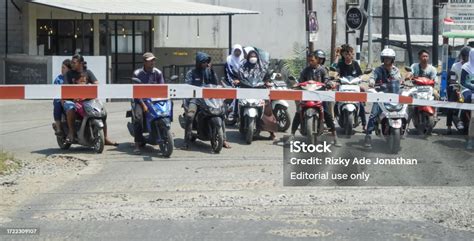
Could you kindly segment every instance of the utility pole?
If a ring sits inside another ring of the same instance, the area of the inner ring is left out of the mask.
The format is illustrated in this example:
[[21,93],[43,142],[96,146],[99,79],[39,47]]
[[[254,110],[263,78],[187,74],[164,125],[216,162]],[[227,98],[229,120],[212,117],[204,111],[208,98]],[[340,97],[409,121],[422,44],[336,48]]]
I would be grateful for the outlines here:
[[382,6],[382,46],[382,51],[389,43],[389,39],[390,11],[390,0],[383,0]]
[[372,0],[367,0],[368,2],[368,60],[368,67],[371,68],[372,66],[372,13],[373,15],[372,8]]
[[432,49],[432,65],[436,67],[438,67],[438,59],[439,39],[439,0],[433,0],[433,27],[432,40],[433,44]]
[[332,0],[332,22],[331,41],[331,63],[333,63],[335,59],[335,54],[334,52],[336,43],[337,27],[337,0]]
[[306,23],[305,21],[306,28],[307,48],[307,52],[310,53],[314,51],[314,43],[310,41],[309,35],[310,31],[309,24],[309,13],[313,11],[313,0],[305,0],[305,15]]

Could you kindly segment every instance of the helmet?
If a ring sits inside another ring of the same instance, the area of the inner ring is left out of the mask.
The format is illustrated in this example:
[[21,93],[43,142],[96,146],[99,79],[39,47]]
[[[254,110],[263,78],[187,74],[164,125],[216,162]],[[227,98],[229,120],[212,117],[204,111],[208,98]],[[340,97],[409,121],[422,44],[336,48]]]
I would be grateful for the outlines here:
[[382,63],[383,61],[384,63],[384,58],[391,58],[392,60],[392,64],[395,59],[396,55],[396,54],[394,50],[389,48],[385,48],[381,53],[380,58]]
[[325,59],[326,59],[326,55],[324,51],[320,49],[319,49],[314,52],[314,56],[320,59],[321,60],[320,64],[323,65],[324,65]]
[[464,47],[460,50],[459,57],[461,60],[464,56],[466,59],[469,58],[469,53],[471,49],[469,46],[466,46]]

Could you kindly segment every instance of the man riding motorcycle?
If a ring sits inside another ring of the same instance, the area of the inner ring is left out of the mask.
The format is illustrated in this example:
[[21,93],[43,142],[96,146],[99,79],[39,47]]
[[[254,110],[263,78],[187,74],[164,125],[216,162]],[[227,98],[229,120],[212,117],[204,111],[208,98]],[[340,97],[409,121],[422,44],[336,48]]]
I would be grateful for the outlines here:
[[[344,60],[337,63],[336,68],[338,72],[340,77],[344,77],[348,76],[357,77],[361,76],[363,74],[359,64],[357,61],[354,61],[354,49],[349,45],[343,44],[340,49],[340,52],[343,58],[341,59]],[[361,119],[361,123],[365,132],[366,125],[365,104],[361,103],[360,105],[359,116]],[[366,91],[365,90],[361,88],[362,91]]]
[[[324,65],[326,55],[324,51],[318,49],[314,53],[310,53],[308,56],[309,66],[302,70],[298,82],[301,83],[313,80],[314,81],[324,83],[330,86],[334,86],[335,84],[329,80],[328,74]],[[326,124],[334,139],[334,145],[339,145],[337,142],[337,136],[334,121],[332,116],[329,111],[328,102],[323,102],[324,116]],[[300,110],[301,112],[300,102],[296,100],[295,104],[297,109],[294,116],[292,124],[290,140],[293,139],[296,132],[298,128],[301,123]]]
[[[185,82],[188,84],[200,87],[207,84],[218,85],[217,75],[214,71],[211,66],[211,57],[207,54],[203,52],[196,52],[196,67],[188,72],[185,78]],[[198,107],[194,99],[187,99],[184,104],[186,112],[185,115],[186,116],[185,133],[184,140],[185,138],[185,143],[182,149],[189,149],[189,143],[191,142],[194,117],[197,111]],[[224,137],[223,146],[225,148],[231,148],[230,144],[227,142],[225,129],[225,125],[223,125],[223,139]]]
[[[370,80],[370,85],[379,87],[381,92],[388,93],[399,93],[401,77],[400,73],[398,68],[393,64],[396,56],[394,49],[386,48],[381,53],[380,57],[383,64],[375,69],[372,77]],[[365,138],[365,147],[370,148],[371,146],[371,134],[375,127],[375,122],[377,117],[381,114],[382,111],[378,104],[373,103],[372,109],[367,126],[367,130]]]
[[[469,61],[462,66],[461,79],[462,94],[464,98],[464,103],[474,103],[473,97],[474,93],[474,49],[471,49],[469,53]],[[469,125],[469,129],[467,141],[466,145],[466,149],[470,150],[474,149],[474,120],[472,115],[474,111],[471,111],[471,117]]]
[[[451,68],[451,72],[455,74],[450,80],[449,85],[447,89],[447,93],[448,101],[453,102],[459,102],[459,97],[457,91],[460,84],[462,69],[463,65],[469,61],[469,53],[471,49],[469,46],[465,46],[460,50],[459,57],[459,61],[453,64]],[[447,125],[448,129],[447,133],[452,135],[452,127],[451,127],[454,121],[454,117],[456,113],[459,113],[459,110],[452,109],[448,109],[447,118]],[[460,120],[456,123],[454,123],[457,127],[457,129],[464,129],[464,123]],[[455,79],[452,78],[455,77]]]
[[[152,53],[148,52],[143,54],[143,67],[138,69],[134,71],[134,77],[140,79],[142,84],[165,84],[164,80],[163,75],[161,71],[154,67],[156,58]],[[141,154],[140,148],[145,142],[143,135],[143,122],[144,114],[149,110],[145,104],[142,99],[135,99],[134,111],[135,115],[134,124],[134,136],[135,148],[133,152],[138,155]]]

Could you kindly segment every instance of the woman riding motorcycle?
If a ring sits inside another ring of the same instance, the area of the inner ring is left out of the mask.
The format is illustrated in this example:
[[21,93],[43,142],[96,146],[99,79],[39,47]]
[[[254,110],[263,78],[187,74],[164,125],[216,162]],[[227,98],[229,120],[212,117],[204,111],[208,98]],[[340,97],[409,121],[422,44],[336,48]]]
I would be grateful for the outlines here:
[[[269,75],[266,64],[260,59],[258,52],[253,49],[247,48],[248,50],[246,58],[239,69],[238,76],[239,79],[233,81],[234,85],[240,85],[241,80],[248,79],[259,79],[263,81],[268,86]],[[273,140],[277,138],[273,131],[269,131],[270,135],[269,139]]]

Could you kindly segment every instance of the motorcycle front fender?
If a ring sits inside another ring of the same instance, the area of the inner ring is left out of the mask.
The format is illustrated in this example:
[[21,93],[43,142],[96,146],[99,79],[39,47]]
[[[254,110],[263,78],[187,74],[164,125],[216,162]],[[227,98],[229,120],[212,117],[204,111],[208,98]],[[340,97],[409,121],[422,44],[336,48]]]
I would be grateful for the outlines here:
[[354,104],[347,104],[342,107],[342,111],[354,112],[357,108],[356,107]]
[[310,108],[305,110],[305,115],[309,117],[315,116],[317,114],[317,110],[313,108]]
[[210,117],[210,122],[211,126],[217,127],[218,128],[222,128],[223,124],[223,121],[221,117],[215,116],[211,118]]
[[171,128],[171,120],[168,118],[160,118],[158,124],[159,122],[159,126],[163,128],[166,127],[167,129]]
[[284,100],[274,100],[276,101],[272,101],[272,109],[274,109],[279,105],[285,107],[283,108],[288,108],[289,106],[288,102]]
[[93,119],[91,122],[93,126],[95,126],[100,129],[104,128],[104,124],[102,120],[100,119]]
[[419,112],[425,112],[431,115],[434,115],[435,113],[435,108],[431,106],[418,106],[420,107],[416,107]]
[[402,126],[402,119],[388,119],[389,125],[391,127],[396,129],[400,129]]

